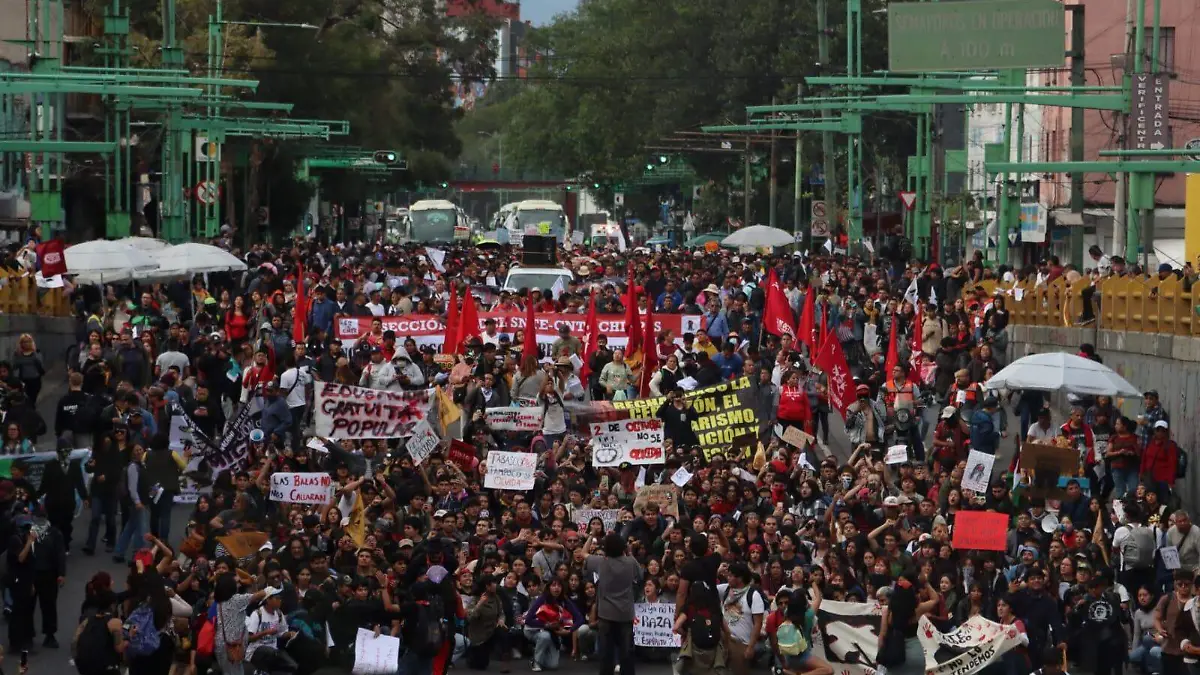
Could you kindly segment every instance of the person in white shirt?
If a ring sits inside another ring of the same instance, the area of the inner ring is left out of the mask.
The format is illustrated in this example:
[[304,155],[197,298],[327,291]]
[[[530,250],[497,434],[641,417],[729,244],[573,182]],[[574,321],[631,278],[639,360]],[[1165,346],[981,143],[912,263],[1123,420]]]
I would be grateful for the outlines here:
[[737,562],[730,566],[730,583],[718,585],[717,589],[726,626],[731,637],[731,643],[728,655],[732,672],[736,675],[748,675],[762,629],[766,608],[761,594],[749,585],[753,576],[744,562]]
[[376,347],[371,350],[371,362],[364,369],[360,378],[359,386],[382,390],[388,389],[396,380],[396,371],[391,363],[384,361],[381,348]]
[[280,377],[279,389],[285,394],[285,401],[292,418],[292,437],[293,451],[299,452],[301,447],[301,432],[306,415],[307,393],[309,385],[313,382],[313,378],[307,366],[303,367],[296,365],[294,357],[289,355],[287,362],[289,366]]
[[1036,422],[1030,426],[1027,435],[1027,440],[1040,443],[1051,443],[1058,435],[1058,429],[1053,427],[1051,420],[1051,414],[1049,409],[1043,409],[1039,411]]
[[377,285],[376,288],[370,292],[369,298],[370,298],[369,302],[365,305],[372,315],[378,317],[385,316],[387,308],[382,304],[381,293]]
[[487,318],[484,323],[484,332],[481,338],[482,344],[491,344],[499,347],[501,335],[497,330],[497,324],[495,318]]
[[414,364],[406,350],[399,350],[393,358],[392,364],[395,376],[395,381],[392,386],[393,389],[399,389],[412,390],[424,388],[425,384],[425,377],[419,365]]
[[176,367],[179,371],[181,379],[188,377],[188,369],[190,365],[190,360],[187,355],[173,349],[169,348],[159,355],[155,362],[157,369],[157,374],[160,376],[168,372],[171,367]]
[[262,605],[246,618],[247,639],[245,649],[245,660],[255,666],[257,670],[272,672],[296,672],[298,665],[291,656],[277,648],[279,640],[294,637],[295,633],[287,630],[286,618],[281,610],[281,599],[282,588],[268,586],[264,591],[266,596]]

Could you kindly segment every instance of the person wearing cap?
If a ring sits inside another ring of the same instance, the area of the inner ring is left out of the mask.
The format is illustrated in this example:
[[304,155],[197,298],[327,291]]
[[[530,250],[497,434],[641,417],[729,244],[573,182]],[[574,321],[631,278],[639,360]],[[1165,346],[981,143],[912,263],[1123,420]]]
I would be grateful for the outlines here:
[[358,382],[359,386],[379,390],[387,390],[396,380],[396,371],[392,363],[385,361],[383,351],[376,347],[370,347],[370,362],[363,370]]
[[1150,487],[1158,494],[1160,501],[1165,502],[1177,479],[1179,460],[1182,451],[1171,437],[1169,421],[1165,419],[1159,419],[1150,426],[1152,434],[1142,453],[1139,473],[1151,482]]
[[557,329],[559,337],[553,343],[551,349],[551,356],[556,359],[562,356],[581,356],[583,352],[583,345],[581,340],[571,334],[571,328],[569,323],[565,322],[560,322]]
[[247,643],[245,649],[245,660],[253,665],[259,670],[270,672],[296,672],[299,666],[288,653],[277,648],[281,640],[286,642],[296,635],[295,631],[289,630],[285,615],[281,610],[283,588],[268,586],[264,589],[265,597],[262,604],[246,618]]
[[967,459],[970,439],[970,426],[958,413],[958,409],[953,406],[945,406],[939,416],[939,421],[935,428],[932,441],[933,449],[933,460],[944,471],[950,472],[958,463]]
[[1157,390],[1144,391],[1144,409],[1136,420],[1138,425],[1143,447],[1148,446],[1154,434],[1154,426],[1156,422],[1163,421],[1170,423],[1170,416],[1162,404]]

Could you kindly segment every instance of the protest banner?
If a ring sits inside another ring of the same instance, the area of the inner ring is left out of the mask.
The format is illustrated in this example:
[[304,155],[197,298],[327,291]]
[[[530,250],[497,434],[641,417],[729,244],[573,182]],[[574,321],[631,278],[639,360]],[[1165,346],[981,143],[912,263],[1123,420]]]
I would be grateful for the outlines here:
[[595,423],[589,425],[592,436],[592,464],[596,467],[612,467],[627,463],[633,465],[665,464],[663,420],[656,418],[650,419],[634,419]]
[[516,452],[490,451],[487,460],[487,471],[483,487],[507,490],[530,490],[534,487],[537,462],[537,455],[532,453]]
[[586,533],[589,524],[593,518],[600,518],[604,524],[605,532],[610,532],[615,531],[619,519],[620,509],[576,509],[574,513],[575,521],[582,532]]
[[415,425],[426,417],[430,410],[434,394],[432,389],[413,391],[385,391],[328,382],[318,384],[315,396],[314,422],[316,436],[337,439],[365,439],[405,437]]
[[243,531],[216,538],[218,543],[217,557],[227,554],[232,556],[240,561],[249,558],[253,558],[259,550],[269,539],[269,535],[263,532],[251,531]]
[[825,600],[820,605],[816,618],[816,628],[813,632],[812,643],[813,654],[826,660],[839,675],[873,675],[878,671],[877,656],[881,619],[881,607],[877,602],[863,603],[840,602]]
[[329,474],[324,472],[276,472],[271,475],[270,500],[280,502],[306,504],[327,504],[331,502],[334,490],[334,484]]
[[442,441],[434,431],[428,420],[421,420],[412,429],[412,435],[406,440],[406,447],[415,465],[421,465],[437,448]]
[[815,438],[811,435],[796,427],[790,426],[784,429],[781,425],[777,425],[778,436],[785,442],[799,449],[803,449],[815,442]]
[[479,462],[474,446],[459,440],[452,440],[449,448],[447,452],[447,459],[453,463],[466,473],[474,470],[478,466]]
[[[30,483],[35,489],[40,489],[45,468],[48,463],[57,460],[57,452],[37,452],[25,455],[0,457],[0,478],[12,478],[11,470],[13,462],[21,462],[24,467],[24,479]],[[82,462],[86,463],[91,454],[91,449],[76,449],[71,451],[68,459],[69,463]],[[35,496],[29,495],[31,499]]]
[[543,420],[543,411],[539,408],[515,407],[486,408],[485,417],[488,426],[494,431],[535,432],[542,428]]
[[962,487],[984,495],[989,488],[995,457],[996,456],[971,449],[968,457],[966,470],[961,481]]
[[675,620],[675,604],[671,602],[658,602],[656,603],[634,603],[635,615],[633,626],[634,645],[640,647],[681,648],[681,635],[672,631]]
[[354,646],[354,660],[352,668],[352,675],[390,675],[399,671],[400,639],[386,634],[376,635],[374,631],[359,627]]
[[1078,451],[1070,447],[1064,448],[1051,444],[1026,442],[1022,444],[1018,468],[1022,471],[1030,472],[1032,479],[1031,496],[1047,499],[1059,499],[1065,497],[1065,492],[1059,485],[1059,476],[1073,476],[1078,473],[1081,464]]
[[[420,346],[431,345],[441,350],[445,332],[445,324],[442,317],[426,314],[413,314],[404,316],[366,317],[338,317],[334,324],[334,335],[350,348],[356,340],[370,333],[372,320],[381,319],[383,331],[392,330],[398,336],[410,337]],[[541,358],[549,356],[550,346],[559,338],[558,327],[562,324],[570,325],[572,335],[582,336],[587,333],[586,316],[579,314],[538,313],[535,318],[535,330]],[[669,328],[681,345],[683,334],[698,332],[704,326],[701,315],[655,314],[655,333]],[[483,333],[487,319],[495,319],[498,334],[516,335],[524,330],[526,319],[524,312],[478,312],[479,332]],[[602,314],[598,317],[597,330],[609,337],[609,348],[624,347],[628,342],[624,314]]]
[[[731,445],[739,436],[758,433],[760,424],[752,406],[749,378],[744,377],[685,393],[684,397],[699,416],[691,423],[707,461],[717,454],[727,455]],[[567,408],[577,422],[586,424],[623,419],[654,419],[659,409],[666,401],[665,397],[621,401],[602,401],[586,403],[566,403]]]
[[983,550],[1002,551],[1006,550],[1006,542],[1009,522],[1009,518],[1006,514],[987,511],[960,511],[956,516],[953,530],[952,545],[955,550]]
[[641,515],[646,505],[651,503],[658,504],[661,516],[679,517],[678,506],[678,489],[674,484],[669,485],[648,485],[637,491],[633,508],[636,514]]
[[996,662],[1009,651],[1019,646],[1027,646],[1029,642],[1026,633],[1013,625],[1002,625],[977,615],[971,617],[954,629],[943,634],[927,616],[920,616],[917,632],[925,658],[924,671],[927,675],[968,675],[982,670]]
[[169,449],[175,451],[182,451],[187,446],[193,443],[192,428],[191,420],[184,414],[173,414],[170,419],[169,442]]

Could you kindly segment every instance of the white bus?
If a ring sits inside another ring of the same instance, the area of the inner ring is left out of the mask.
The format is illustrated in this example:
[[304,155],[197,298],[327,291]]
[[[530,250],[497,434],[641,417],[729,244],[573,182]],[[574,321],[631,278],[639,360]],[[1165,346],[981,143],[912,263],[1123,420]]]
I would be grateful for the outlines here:
[[405,239],[410,242],[425,244],[446,244],[470,240],[471,232],[469,221],[462,210],[452,202],[445,200],[421,200],[412,204],[409,208],[407,217],[404,222]]
[[525,200],[516,204],[514,210],[505,221],[505,227],[508,231],[510,243],[520,247],[525,234],[554,236],[560,245],[569,240],[571,229],[570,224],[562,206],[555,202],[547,200]]

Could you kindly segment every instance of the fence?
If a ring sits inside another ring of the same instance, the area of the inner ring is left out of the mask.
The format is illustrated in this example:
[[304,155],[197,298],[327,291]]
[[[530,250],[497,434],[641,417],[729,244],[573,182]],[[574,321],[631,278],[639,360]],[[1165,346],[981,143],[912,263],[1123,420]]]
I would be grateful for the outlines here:
[[[1017,283],[1006,296],[1006,304],[1010,312],[1010,322],[1021,325],[1067,327],[1079,325],[1086,319],[1095,318],[1101,328],[1107,330],[1200,336],[1200,287],[1185,288],[1184,281],[1172,274],[1161,280],[1157,277],[1112,277],[1100,280],[1091,292],[1091,283],[1086,276],[1069,283],[1063,276],[1048,284],[1035,286],[1032,281]],[[970,289],[991,296],[999,285],[993,281],[984,281]],[[1085,311],[1088,302],[1092,302],[1092,312],[1088,315]]]
[[60,317],[67,317],[71,315],[70,303],[63,288],[39,289],[33,277],[9,270],[0,270],[0,313],[22,315],[34,315]]

